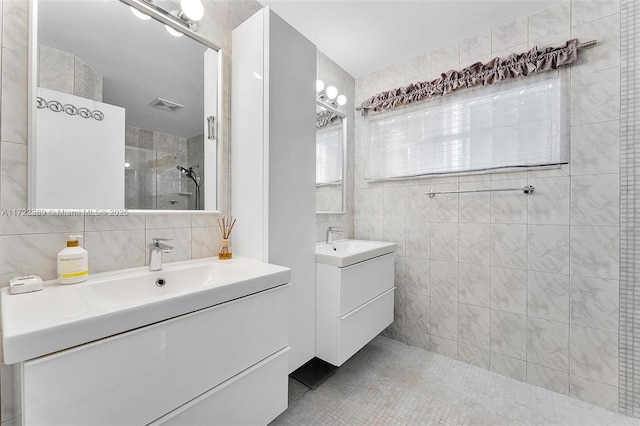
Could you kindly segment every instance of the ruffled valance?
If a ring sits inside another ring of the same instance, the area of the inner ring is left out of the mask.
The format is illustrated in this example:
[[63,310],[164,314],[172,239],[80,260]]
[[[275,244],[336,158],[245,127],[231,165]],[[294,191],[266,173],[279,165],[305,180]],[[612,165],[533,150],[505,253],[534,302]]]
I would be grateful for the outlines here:
[[338,117],[338,115],[328,110],[323,111],[319,112],[316,115],[316,128],[320,128],[325,127],[333,123]]
[[577,60],[577,39],[568,40],[562,47],[552,47],[539,51],[537,45],[526,53],[508,55],[507,59],[495,58],[484,64],[480,62],[475,63],[459,71],[451,70],[432,81],[412,83],[407,86],[379,93],[364,101],[360,107],[364,110],[380,111],[391,109],[427,99],[438,95],[442,96],[461,88],[470,88],[475,86],[492,84],[508,78],[514,78],[556,69],[561,66],[573,63]]

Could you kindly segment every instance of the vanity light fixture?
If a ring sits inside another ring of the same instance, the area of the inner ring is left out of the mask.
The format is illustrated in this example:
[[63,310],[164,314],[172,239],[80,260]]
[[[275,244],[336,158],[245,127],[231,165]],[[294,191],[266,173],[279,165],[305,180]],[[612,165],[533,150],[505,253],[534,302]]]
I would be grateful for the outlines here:
[[324,82],[321,80],[316,80],[316,89],[317,99],[335,108],[342,105],[346,104],[347,100],[345,95],[338,94],[338,90],[335,86],[331,85],[325,88]]
[[[192,31],[197,32],[199,28],[198,23],[204,16],[204,7],[201,0],[180,0],[180,6],[181,10],[168,11],[155,3],[154,0],[133,0],[140,4],[161,14],[172,21]],[[146,20],[151,17],[143,12],[132,6],[131,9],[133,14],[140,19]],[[165,24],[165,27],[170,34],[176,37],[182,36],[182,33]]]

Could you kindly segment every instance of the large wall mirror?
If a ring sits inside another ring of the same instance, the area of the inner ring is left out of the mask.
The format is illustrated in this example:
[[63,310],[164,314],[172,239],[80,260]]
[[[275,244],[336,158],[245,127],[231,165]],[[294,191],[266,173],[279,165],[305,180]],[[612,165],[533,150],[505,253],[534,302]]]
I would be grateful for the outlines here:
[[346,170],[347,128],[347,119],[346,115],[327,102],[318,99],[316,109],[316,213],[344,213],[346,202],[345,184]]
[[[217,48],[144,4],[129,0],[39,0],[34,2],[30,44],[30,86],[31,94],[29,157],[29,208],[45,209],[216,210],[217,119],[220,101],[220,67]],[[167,0],[155,0],[154,4],[170,11],[181,8],[178,3]]]

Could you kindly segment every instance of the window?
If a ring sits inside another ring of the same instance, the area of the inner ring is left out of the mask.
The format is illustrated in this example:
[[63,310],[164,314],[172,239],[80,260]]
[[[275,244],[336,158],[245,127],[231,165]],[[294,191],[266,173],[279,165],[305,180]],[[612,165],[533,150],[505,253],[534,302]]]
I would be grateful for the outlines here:
[[367,179],[384,179],[520,167],[560,164],[568,161],[568,132],[561,131],[567,129],[566,93],[560,71],[553,71],[453,94],[394,111],[375,114],[369,117],[366,175]]

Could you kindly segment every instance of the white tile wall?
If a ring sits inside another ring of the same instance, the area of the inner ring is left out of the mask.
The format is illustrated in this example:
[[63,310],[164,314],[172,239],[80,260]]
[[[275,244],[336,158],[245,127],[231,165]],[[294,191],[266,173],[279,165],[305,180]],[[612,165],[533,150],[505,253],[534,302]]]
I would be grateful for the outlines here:
[[[578,61],[566,72],[571,86],[571,164],[558,169],[399,181],[391,186],[364,180],[364,139],[366,119],[356,116],[355,238],[381,236],[399,244],[398,258],[405,258],[404,282],[397,282],[396,320],[386,332],[392,337],[524,381],[611,408],[617,408],[619,263],[620,33],[620,1],[571,0],[478,34],[410,59],[406,63],[375,72],[356,80],[364,99],[383,89],[385,70],[407,69],[406,85],[417,78],[431,78],[450,69],[465,66],[478,59],[523,52],[537,44],[540,48],[560,45],[573,36],[582,41],[599,40],[596,48],[580,51]],[[528,197],[520,193],[479,193],[426,197],[423,193],[432,190],[495,189],[532,184],[536,192]],[[404,188],[404,208],[398,203]]]

